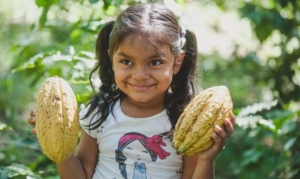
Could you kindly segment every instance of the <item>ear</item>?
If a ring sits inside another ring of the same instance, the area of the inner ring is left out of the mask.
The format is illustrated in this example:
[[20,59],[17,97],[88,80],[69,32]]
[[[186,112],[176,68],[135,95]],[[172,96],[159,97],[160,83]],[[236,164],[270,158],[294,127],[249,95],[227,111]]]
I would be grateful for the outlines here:
[[110,58],[111,59],[112,59],[111,56],[109,48],[108,51],[107,51]]
[[185,52],[183,52],[179,54],[175,59],[175,60],[173,68],[173,75],[176,75],[179,71],[181,67],[185,56]]

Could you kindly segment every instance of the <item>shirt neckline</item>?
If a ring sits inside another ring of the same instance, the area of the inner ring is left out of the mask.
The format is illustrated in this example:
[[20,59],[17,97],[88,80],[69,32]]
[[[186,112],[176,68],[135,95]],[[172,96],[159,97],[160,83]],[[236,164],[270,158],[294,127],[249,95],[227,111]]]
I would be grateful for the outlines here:
[[166,114],[167,113],[166,110],[167,109],[165,109],[159,113],[156,114],[148,117],[142,118],[136,118],[128,116],[124,113],[120,105],[120,99],[118,99],[116,103],[116,109],[118,109],[119,107],[120,112],[123,117],[128,119],[140,121],[144,121],[154,119]]

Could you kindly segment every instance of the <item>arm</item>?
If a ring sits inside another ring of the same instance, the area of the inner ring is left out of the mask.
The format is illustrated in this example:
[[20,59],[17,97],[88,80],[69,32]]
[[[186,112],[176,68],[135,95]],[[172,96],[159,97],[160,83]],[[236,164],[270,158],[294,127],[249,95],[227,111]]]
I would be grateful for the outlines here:
[[61,179],[91,179],[94,173],[95,168],[98,160],[98,151],[97,140],[88,135],[82,128],[81,133],[81,138],[77,149],[75,155],[73,155],[65,161],[61,163],[57,163],[57,168]]
[[191,179],[195,170],[197,163],[198,155],[196,154],[197,155],[188,156],[190,157],[184,156],[183,163],[183,170],[182,179]]
[[214,178],[214,162],[204,162],[200,160],[202,159],[198,159],[198,154],[193,155],[188,157],[184,157],[184,165],[182,179],[207,179]]
[[[57,167],[59,174],[62,179],[67,179],[69,178],[74,179],[78,178],[79,179],[91,179],[93,175],[97,163],[98,157],[98,149],[97,140],[88,135],[82,128],[81,133],[81,138],[75,155],[72,154],[66,161],[59,163],[57,163]],[[35,127],[36,118],[35,120],[36,113],[35,115],[35,110],[30,111],[30,116],[27,121],[30,125],[31,125]],[[31,134],[37,135],[34,127],[31,132],[33,133]]]
[[213,179],[215,178],[214,169],[214,161],[208,162],[204,162],[200,160],[198,160],[195,171],[193,175],[192,179]]

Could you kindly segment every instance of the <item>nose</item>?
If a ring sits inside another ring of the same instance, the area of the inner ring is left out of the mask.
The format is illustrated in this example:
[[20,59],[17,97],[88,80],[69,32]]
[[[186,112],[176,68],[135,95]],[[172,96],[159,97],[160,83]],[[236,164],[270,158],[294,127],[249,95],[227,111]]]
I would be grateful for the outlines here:
[[137,66],[134,72],[133,73],[132,77],[135,79],[139,80],[143,80],[149,78],[149,74],[148,73],[147,67],[141,66]]

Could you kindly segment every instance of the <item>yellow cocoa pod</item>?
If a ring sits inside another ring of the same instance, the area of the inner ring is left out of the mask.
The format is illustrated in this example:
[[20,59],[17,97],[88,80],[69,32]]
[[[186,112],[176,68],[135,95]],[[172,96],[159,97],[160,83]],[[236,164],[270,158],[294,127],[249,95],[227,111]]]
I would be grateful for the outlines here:
[[56,77],[46,78],[39,92],[38,97],[36,103],[36,126],[35,126],[38,139],[43,152],[47,157],[56,163],[62,162],[71,156],[75,149],[78,141],[79,124],[78,107],[76,99],[74,94],[71,88],[66,81],[61,78]]
[[216,86],[207,89],[198,94],[188,105],[183,112],[179,118],[175,128],[173,140],[173,145],[176,150],[181,154],[185,156],[190,156],[200,152],[208,149],[214,144],[214,140],[212,139],[212,135],[214,132],[214,128],[217,124],[223,129],[223,123],[225,118],[231,118],[231,114],[233,106],[229,90],[226,86]]

